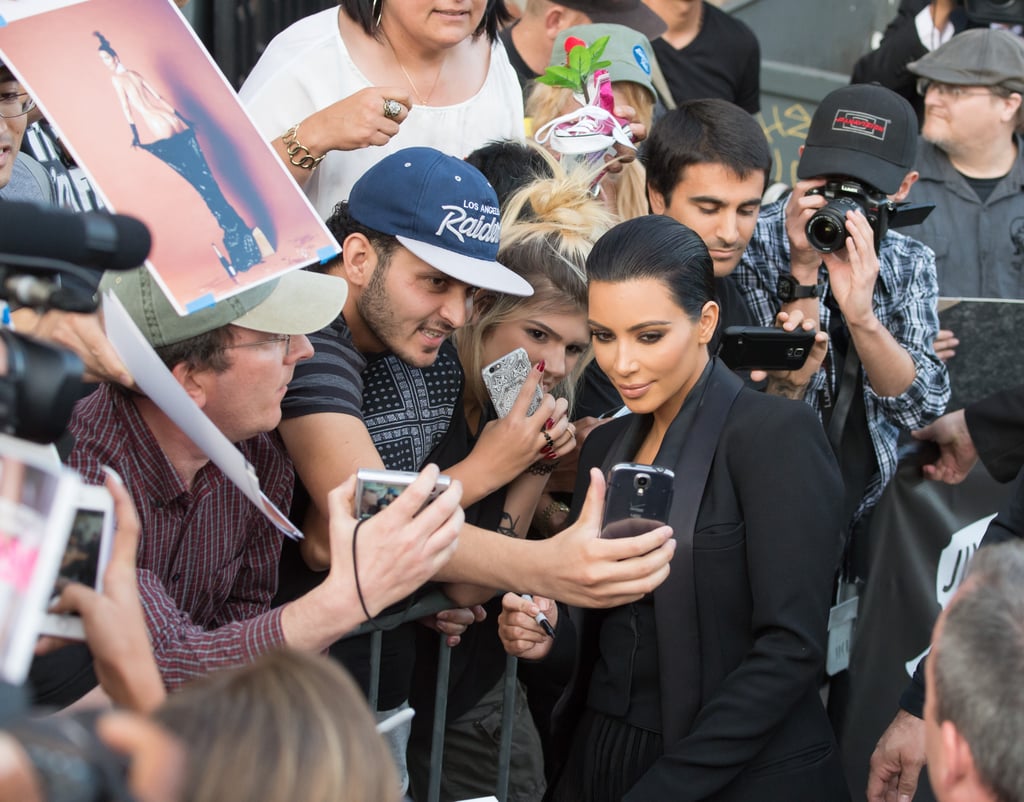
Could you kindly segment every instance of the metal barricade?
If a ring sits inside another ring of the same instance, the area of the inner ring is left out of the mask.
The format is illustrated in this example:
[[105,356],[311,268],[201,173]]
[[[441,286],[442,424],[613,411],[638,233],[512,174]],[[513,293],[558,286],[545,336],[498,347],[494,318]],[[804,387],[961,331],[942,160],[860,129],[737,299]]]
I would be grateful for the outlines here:
[[[429,593],[400,612],[379,616],[349,633],[346,638],[371,634],[370,679],[368,701],[372,709],[376,709],[379,696],[381,653],[383,632],[391,630],[408,621],[412,621],[457,606],[438,590]],[[427,802],[439,802],[443,766],[444,742],[450,673],[451,649],[447,644],[445,634],[439,634],[440,642],[431,743],[430,770]],[[517,676],[517,658],[508,654],[506,661],[503,690],[503,703],[498,773],[495,795],[500,802],[506,802],[508,795]]]

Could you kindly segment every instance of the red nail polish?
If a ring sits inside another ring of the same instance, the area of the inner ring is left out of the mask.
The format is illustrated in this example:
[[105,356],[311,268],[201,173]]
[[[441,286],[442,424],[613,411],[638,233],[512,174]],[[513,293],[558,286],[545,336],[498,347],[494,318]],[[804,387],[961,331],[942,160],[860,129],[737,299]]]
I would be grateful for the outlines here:
[[545,428],[546,430],[550,430],[554,425],[554,423],[553,419],[548,418],[550,419],[547,419]]
[[545,454],[545,458],[549,460],[553,460],[558,459],[558,455],[553,452],[550,453],[546,455]]
[[537,364],[536,368],[538,372],[543,373],[545,369],[545,362],[546,361],[542,360]]

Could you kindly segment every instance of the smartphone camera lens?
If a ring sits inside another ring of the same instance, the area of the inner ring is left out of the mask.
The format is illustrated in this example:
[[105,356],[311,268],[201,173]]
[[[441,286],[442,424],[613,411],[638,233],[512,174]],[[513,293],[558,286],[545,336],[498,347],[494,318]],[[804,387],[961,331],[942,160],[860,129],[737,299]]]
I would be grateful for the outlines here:
[[645,488],[650,484],[650,479],[648,475],[644,474],[638,474],[635,481],[635,486],[638,488]]

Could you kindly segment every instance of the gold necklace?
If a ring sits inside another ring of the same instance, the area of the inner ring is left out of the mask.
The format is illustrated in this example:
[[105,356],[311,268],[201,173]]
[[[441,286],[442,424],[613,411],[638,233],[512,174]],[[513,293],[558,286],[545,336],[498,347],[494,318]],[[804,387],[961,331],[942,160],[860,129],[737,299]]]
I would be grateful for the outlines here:
[[426,106],[430,106],[430,100],[436,88],[447,61],[449,51],[445,51],[444,57],[430,88],[425,97],[420,92],[406,69],[399,58],[386,32],[382,31],[384,38],[388,45],[396,62],[420,104]]

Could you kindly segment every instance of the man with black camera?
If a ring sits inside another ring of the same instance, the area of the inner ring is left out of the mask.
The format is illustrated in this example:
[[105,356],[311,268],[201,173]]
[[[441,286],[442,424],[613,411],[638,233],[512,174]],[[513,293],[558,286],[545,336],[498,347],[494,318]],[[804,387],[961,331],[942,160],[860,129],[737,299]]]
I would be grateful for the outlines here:
[[791,194],[762,209],[753,237],[735,273],[750,307],[762,325],[773,325],[779,312],[799,311],[829,333],[829,346],[823,362],[810,362],[799,371],[769,376],[769,391],[806,401],[818,410],[840,462],[846,487],[845,516],[854,551],[847,557],[851,574],[863,576],[865,566],[853,534],[865,527],[867,518],[896,469],[898,432],[920,428],[942,412],[949,397],[948,373],[931,345],[938,330],[935,266],[932,252],[919,242],[888,229],[899,222],[899,206],[918,176],[912,169],[917,152],[916,117],[908,102],[892,91],[876,85],[854,85],[833,91],[822,100],[813,116],[797,170],[800,179]]
[[959,34],[943,45],[907,66],[918,79],[918,88],[924,99],[924,120],[917,164],[921,177],[908,196],[913,202],[935,204],[935,210],[923,223],[907,230],[935,251],[940,295],[953,297],[1024,298],[1024,165],[1023,141],[1016,131],[1023,121],[1022,98],[1024,91],[1024,40],[1005,30],[973,29]]
[[[913,107],[895,92],[877,85],[850,85],[827,94],[814,113],[797,170],[798,181],[791,194],[762,209],[753,237],[734,275],[761,325],[773,325],[779,312],[800,313],[830,335],[824,359],[810,358],[801,370],[769,374],[768,391],[806,401],[818,411],[843,474],[844,551],[838,574],[836,620],[847,615],[850,625],[831,627],[829,653],[851,654],[852,624],[869,563],[867,532],[871,513],[898,466],[897,442],[901,431],[918,430],[942,413],[950,395],[948,372],[932,346],[939,328],[934,254],[924,244],[889,229],[900,222],[900,206],[918,175],[912,169],[916,155],[917,127]],[[840,659],[830,661],[829,715],[837,732],[841,732],[846,709],[849,675]]]

